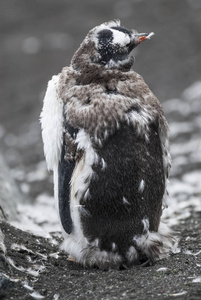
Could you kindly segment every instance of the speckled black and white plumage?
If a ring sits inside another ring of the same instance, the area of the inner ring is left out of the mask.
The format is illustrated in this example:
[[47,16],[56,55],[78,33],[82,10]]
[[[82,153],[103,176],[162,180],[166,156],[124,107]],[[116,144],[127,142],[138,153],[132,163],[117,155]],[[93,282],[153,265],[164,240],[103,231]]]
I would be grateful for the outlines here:
[[74,55],[70,67],[65,67],[59,75],[53,77],[48,86],[41,115],[42,133],[45,154],[48,168],[54,170],[54,182],[55,196],[60,220],[64,236],[63,248],[75,261],[87,266],[97,266],[103,269],[126,267],[146,261],[152,263],[164,257],[169,253],[172,243],[171,238],[165,225],[160,222],[162,207],[166,205],[165,200],[166,186],[170,165],[170,161],[168,137],[168,127],[160,103],[145,83],[142,77],[130,69],[134,61],[130,53],[140,42],[149,38],[152,34],[139,34],[134,30],[129,30],[120,26],[120,21],[112,21],[96,27],[90,31]]

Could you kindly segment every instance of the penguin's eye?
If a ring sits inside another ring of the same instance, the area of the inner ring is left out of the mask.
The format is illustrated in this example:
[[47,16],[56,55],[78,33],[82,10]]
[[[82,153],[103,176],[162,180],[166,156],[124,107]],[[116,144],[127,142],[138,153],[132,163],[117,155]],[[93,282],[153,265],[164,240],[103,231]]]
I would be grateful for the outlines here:
[[126,43],[126,47],[130,48],[132,44],[130,41],[127,45]]

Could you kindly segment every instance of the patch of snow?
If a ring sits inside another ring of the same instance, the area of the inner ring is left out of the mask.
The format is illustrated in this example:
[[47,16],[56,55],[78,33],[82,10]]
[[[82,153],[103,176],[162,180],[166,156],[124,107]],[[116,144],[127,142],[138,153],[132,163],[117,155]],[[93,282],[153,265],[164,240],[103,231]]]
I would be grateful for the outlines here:
[[29,250],[26,246],[17,244],[15,243],[14,242],[11,246],[11,249],[18,251],[22,250],[32,254],[34,254],[41,257],[43,260],[47,260],[47,255],[42,254],[36,251],[37,252],[33,252],[30,248]]
[[37,235],[43,236],[47,238],[51,238],[49,232],[54,231],[61,231],[60,226],[57,214],[53,197],[46,194],[40,194],[36,199],[35,204],[18,204],[18,210],[20,217],[20,222],[15,221],[11,224],[22,230],[30,231]]
[[189,195],[193,194],[194,190],[193,186],[192,185],[185,182],[183,182],[180,180],[175,180],[170,182],[172,183],[169,186],[169,192],[171,196],[174,195],[174,196],[180,193],[183,193]]
[[190,140],[189,140],[182,143],[175,143],[171,145],[171,150],[172,156],[176,156],[185,155],[191,153],[194,149],[195,151],[199,149],[200,149],[200,140],[194,139]]
[[183,251],[184,254],[196,256],[200,254],[201,252],[201,250],[197,251],[199,252],[193,253],[193,252],[189,250],[187,250]]
[[27,283],[29,282],[24,282],[23,285],[23,287],[30,291],[33,291],[33,287],[32,287]]
[[175,242],[171,250],[171,252],[174,254],[182,252],[181,251],[181,249],[177,246],[179,245],[179,241],[175,241]]
[[173,139],[174,138],[179,135],[184,133],[188,133],[192,132],[193,128],[194,125],[190,122],[171,122],[169,125],[170,131],[170,135]]
[[194,186],[197,185],[199,185],[200,187],[201,183],[201,170],[197,170],[184,174],[182,178],[183,180],[186,184],[190,184]]
[[155,271],[160,272],[167,273],[168,272],[169,274],[170,270],[170,269],[166,267],[162,267],[158,269]]
[[167,100],[163,103],[163,107],[166,114],[171,114],[172,112],[176,112],[183,116],[187,116],[189,113],[189,104],[183,101],[180,100],[182,99],[169,99],[171,100]]
[[15,279],[10,277],[6,274],[2,272],[1,274],[8,279],[13,282],[19,282],[20,280],[21,279],[16,279],[15,277]]
[[168,208],[163,210],[162,218],[167,220],[168,225],[172,226],[178,224],[182,218],[183,219],[188,218],[190,215],[192,210],[197,211],[201,211],[201,199],[198,195],[201,193],[200,176],[200,171],[195,171],[184,174],[180,180],[172,178],[168,187],[169,194],[172,196],[168,198]]
[[38,277],[40,272],[44,271],[45,267],[41,265],[37,265],[35,264],[34,266],[27,269],[26,272],[31,275],[35,277]]
[[193,283],[201,283],[201,276],[198,277],[192,280]]
[[142,193],[144,191],[145,185],[145,181],[142,179],[139,186],[138,191]]
[[21,266],[18,267],[16,266],[14,261],[9,257],[7,257],[7,260],[12,267],[22,272],[25,272],[25,268]]
[[57,253],[50,253],[49,256],[54,258],[57,259],[59,258],[59,252],[55,252]]
[[187,294],[187,291],[182,291],[177,293],[171,294],[168,295],[170,296],[176,297],[181,296]]
[[31,297],[35,299],[38,299],[39,300],[44,298],[45,297],[41,295],[41,294],[37,292],[34,292],[30,294]]
[[4,243],[4,235],[2,231],[1,230],[0,228],[0,248],[3,252],[5,255],[6,251],[6,247]]
[[27,178],[26,178],[28,182],[41,181],[45,179],[46,179],[47,175],[47,171],[44,167],[44,169],[40,168],[40,169],[32,171],[27,174]]

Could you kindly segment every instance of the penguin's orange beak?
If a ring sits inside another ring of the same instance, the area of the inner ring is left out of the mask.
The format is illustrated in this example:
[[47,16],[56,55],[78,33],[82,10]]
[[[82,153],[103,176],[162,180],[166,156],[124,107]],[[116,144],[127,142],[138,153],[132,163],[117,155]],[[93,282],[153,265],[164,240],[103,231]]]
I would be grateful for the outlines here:
[[145,40],[146,40],[147,36],[143,35],[144,36],[140,36],[139,39],[139,43],[140,43]]
[[154,33],[152,32],[148,34],[146,33],[144,33],[138,34],[138,43],[140,43],[146,40],[152,38],[150,37],[154,35]]

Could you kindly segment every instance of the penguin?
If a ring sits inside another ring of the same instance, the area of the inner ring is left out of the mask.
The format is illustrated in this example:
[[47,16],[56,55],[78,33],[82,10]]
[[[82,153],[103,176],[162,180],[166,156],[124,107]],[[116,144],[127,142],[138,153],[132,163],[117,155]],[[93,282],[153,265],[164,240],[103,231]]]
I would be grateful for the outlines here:
[[166,189],[171,163],[171,159],[169,150],[168,125],[161,104],[151,91],[141,76],[131,69],[134,59],[131,53],[134,48],[151,37],[154,33],[139,33],[135,30],[121,26],[119,19],[101,24],[90,30],[78,49],[73,56],[69,67],[64,67],[61,72],[49,81],[40,118],[44,151],[48,169],[53,170],[55,202],[64,239],[61,248],[69,254],[68,259],[80,264],[84,267],[97,267],[104,270],[127,268],[137,264],[152,264],[169,255],[172,247],[172,236],[166,225],[161,222],[162,210],[167,206],[166,199],[167,193]]

